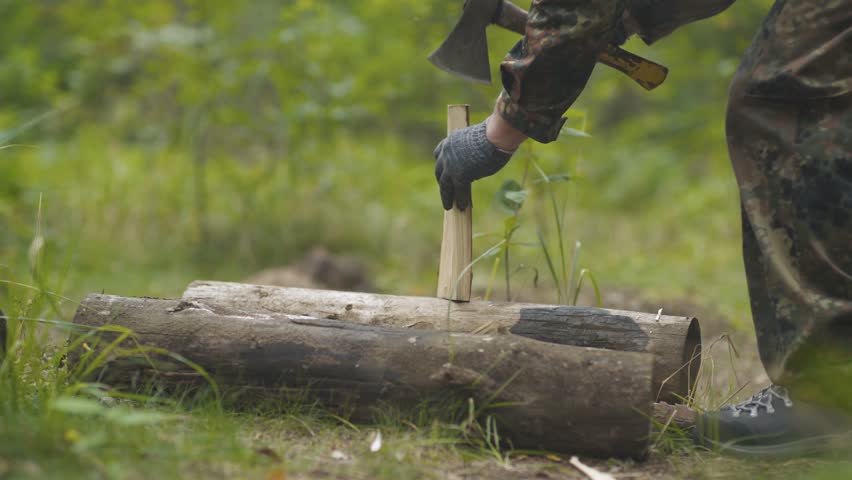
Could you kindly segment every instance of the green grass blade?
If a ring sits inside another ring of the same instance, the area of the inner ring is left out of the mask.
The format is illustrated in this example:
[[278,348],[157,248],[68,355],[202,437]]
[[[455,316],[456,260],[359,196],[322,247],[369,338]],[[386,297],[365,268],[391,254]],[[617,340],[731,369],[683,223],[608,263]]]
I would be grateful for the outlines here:
[[558,299],[557,303],[562,303],[562,290],[560,284],[559,278],[557,274],[544,239],[542,232],[538,231],[539,244],[545,256],[546,261],[550,272],[557,290],[558,295]]
[[570,267],[570,274],[569,281],[568,292],[574,292],[574,300],[573,304],[576,305],[576,300],[579,290],[577,275],[578,260],[581,247],[581,241],[576,241],[572,255]]
[[500,257],[496,256],[492,267],[487,286],[486,291],[484,295],[484,301],[489,301],[491,292],[493,286],[500,262]]
[[19,135],[33,128],[43,121],[54,115],[60,111],[59,109],[54,109],[45,112],[29,120],[18,126],[8,130],[0,131],[0,144],[5,144]]
[[596,303],[596,307],[602,307],[602,301],[599,287],[591,271],[587,268],[582,268],[579,274],[576,287],[573,293],[572,305],[576,305],[578,300],[579,295],[582,290],[583,282],[587,276],[591,282],[595,293]]

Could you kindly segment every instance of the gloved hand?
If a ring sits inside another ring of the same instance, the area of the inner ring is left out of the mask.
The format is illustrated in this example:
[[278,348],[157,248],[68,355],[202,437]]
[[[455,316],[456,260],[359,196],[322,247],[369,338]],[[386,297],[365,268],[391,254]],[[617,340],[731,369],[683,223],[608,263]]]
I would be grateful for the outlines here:
[[501,150],[491,143],[486,136],[486,122],[454,131],[438,144],[433,153],[436,159],[435,168],[435,175],[439,184],[441,197],[444,209],[448,210],[452,208],[454,201],[462,211],[471,204],[471,192],[470,185],[475,180],[492,175],[504,167],[514,153]]

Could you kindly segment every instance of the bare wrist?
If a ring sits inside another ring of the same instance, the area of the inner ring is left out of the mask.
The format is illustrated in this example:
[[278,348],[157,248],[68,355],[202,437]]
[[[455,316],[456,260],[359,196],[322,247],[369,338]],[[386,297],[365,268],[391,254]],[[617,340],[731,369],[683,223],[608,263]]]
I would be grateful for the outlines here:
[[495,111],[486,121],[486,136],[491,143],[499,149],[508,152],[514,152],[528,137],[523,133],[512,126],[497,113]]

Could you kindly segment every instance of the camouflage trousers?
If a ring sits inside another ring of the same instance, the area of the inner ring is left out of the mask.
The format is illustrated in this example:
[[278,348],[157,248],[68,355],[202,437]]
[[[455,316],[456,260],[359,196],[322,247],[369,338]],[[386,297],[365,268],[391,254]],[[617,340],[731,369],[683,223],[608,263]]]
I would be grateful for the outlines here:
[[832,359],[848,372],[852,367],[852,0],[777,0],[745,55],[731,86],[726,125],[729,152],[739,187],[742,207],[743,252],[752,310],[761,359],[772,381],[787,385],[810,373],[803,352],[820,352],[825,344],[837,345],[842,353]]

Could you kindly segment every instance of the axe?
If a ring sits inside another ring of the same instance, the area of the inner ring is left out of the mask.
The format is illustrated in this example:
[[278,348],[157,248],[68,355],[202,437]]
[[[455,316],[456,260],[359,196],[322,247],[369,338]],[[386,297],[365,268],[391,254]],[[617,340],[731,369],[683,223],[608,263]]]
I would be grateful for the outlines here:
[[[462,15],[453,29],[441,45],[427,58],[434,64],[444,70],[478,82],[491,84],[491,77],[486,34],[486,27],[492,23],[522,35],[524,34],[528,15],[526,11],[506,0],[466,0]],[[651,90],[663,83],[669,71],[666,67],[645,59],[613,45],[609,45],[600,54],[597,61],[624,73],[645,89]]]

